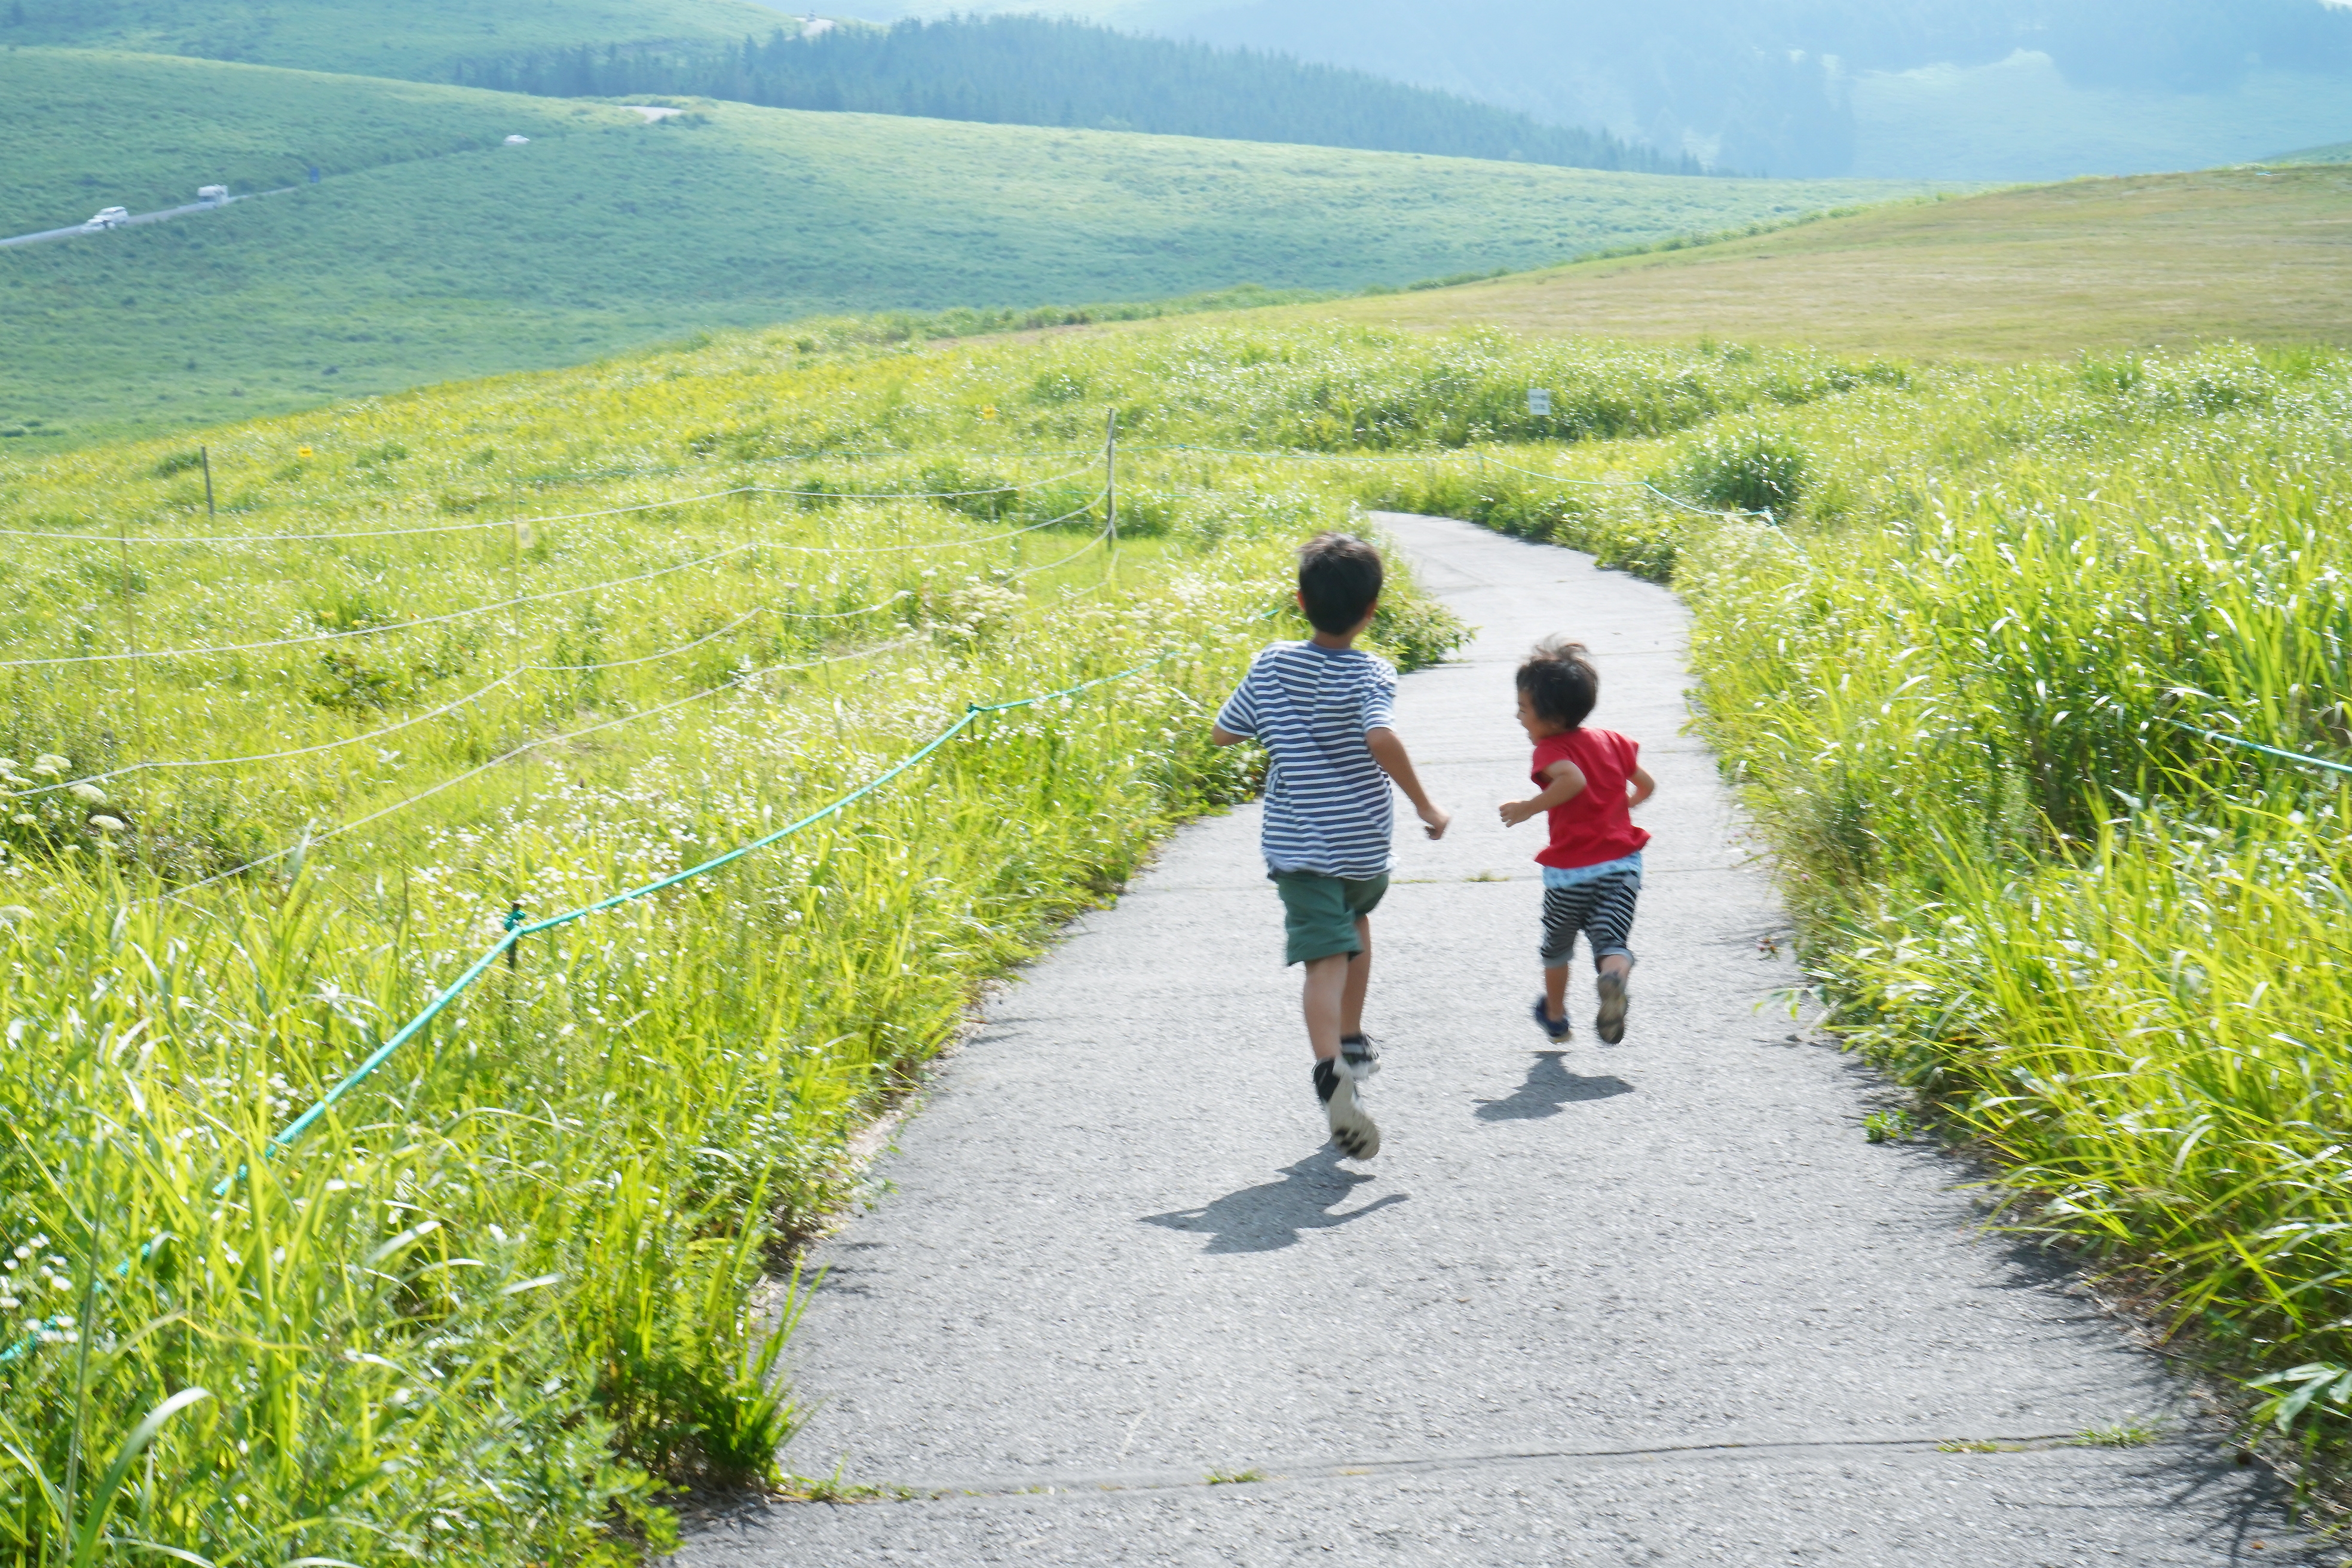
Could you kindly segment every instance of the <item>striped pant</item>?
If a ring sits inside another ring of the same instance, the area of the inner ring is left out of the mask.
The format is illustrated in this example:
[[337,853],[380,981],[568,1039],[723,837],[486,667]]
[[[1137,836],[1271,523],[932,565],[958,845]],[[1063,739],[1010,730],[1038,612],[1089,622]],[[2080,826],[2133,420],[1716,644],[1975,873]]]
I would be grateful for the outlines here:
[[1640,880],[1638,871],[1617,872],[1572,887],[1545,889],[1541,960],[1545,969],[1566,967],[1574,952],[1578,932],[1585,933],[1597,968],[1601,960],[1614,953],[1633,957],[1627,943],[1635,913]]

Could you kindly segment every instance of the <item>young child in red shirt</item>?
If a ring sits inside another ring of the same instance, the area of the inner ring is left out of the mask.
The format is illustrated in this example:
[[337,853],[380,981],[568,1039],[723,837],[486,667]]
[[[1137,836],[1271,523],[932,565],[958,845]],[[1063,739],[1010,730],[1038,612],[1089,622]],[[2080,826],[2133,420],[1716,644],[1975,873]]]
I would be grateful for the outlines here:
[[1583,726],[1599,698],[1599,677],[1583,645],[1555,637],[1539,645],[1516,673],[1519,721],[1535,745],[1531,778],[1541,793],[1499,807],[1507,827],[1549,813],[1549,842],[1535,858],[1544,868],[1543,993],[1533,1005],[1533,1017],[1551,1040],[1565,1040],[1571,1031],[1564,1010],[1568,969],[1579,931],[1584,933],[1595,956],[1599,1005],[1594,1027],[1602,1041],[1614,1045],[1622,1039],[1632,953],[1627,944],[1642,879],[1642,850],[1651,837],[1631,822],[1630,810],[1652,795],[1655,783],[1638,763],[1638,743],[1619,733]]

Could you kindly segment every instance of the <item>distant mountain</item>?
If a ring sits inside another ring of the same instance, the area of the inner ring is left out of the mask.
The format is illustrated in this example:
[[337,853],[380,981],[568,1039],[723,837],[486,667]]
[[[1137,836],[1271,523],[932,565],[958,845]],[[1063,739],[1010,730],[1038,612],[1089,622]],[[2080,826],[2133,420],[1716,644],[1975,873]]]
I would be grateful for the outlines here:
[[1013,16],[904,21],[891,27],[836,26],[802,37],[780,30],[731,46],[646,45],[498,53],[458,61],[450,79],[478,88],[568,97],[695,95],[782,108],[870,112],[997,123],[1129,131],[1163,134],[1424,153],[1633,172],[1697,174],[1706,172],[1691,153],[1538,120],[1508,109],[1356,71],[1262,52],[1124,34],[1076,20]]
[[2019,179],[2206,164],[2254,158],[2281,146],[2339,140],[2352,130],[2352,6],[2336,0],[1657,0],[1637,6],[1591,0],[1252,0],[1219,5],[1202,0],[1065,1],[1052,10],[1086,9],[1122,25],[1343,65],[1493,102],[1556,122],[1593,126],[1730,166],[1780,174],[1866,174]]

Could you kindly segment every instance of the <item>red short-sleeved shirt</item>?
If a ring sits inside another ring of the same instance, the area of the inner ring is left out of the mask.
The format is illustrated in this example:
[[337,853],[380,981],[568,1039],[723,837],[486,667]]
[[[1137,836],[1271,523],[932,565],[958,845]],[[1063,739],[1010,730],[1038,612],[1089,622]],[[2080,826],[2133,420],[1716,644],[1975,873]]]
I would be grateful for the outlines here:
[[1635,853],[1649,842],[1650,834],[1631,823],[1627,787],[1638,762],[1638,743],[1615,731],[1581,728],[1538,741],[1534,752],[1531,776],[1540,789],[1553,783],[1545,771],[1563,759],[1574,763],[1585,776],[1588,787],[1569,802],[1549,810],[1549,845],[1535,857],[1539,865],[1565,868],[1601,864]]

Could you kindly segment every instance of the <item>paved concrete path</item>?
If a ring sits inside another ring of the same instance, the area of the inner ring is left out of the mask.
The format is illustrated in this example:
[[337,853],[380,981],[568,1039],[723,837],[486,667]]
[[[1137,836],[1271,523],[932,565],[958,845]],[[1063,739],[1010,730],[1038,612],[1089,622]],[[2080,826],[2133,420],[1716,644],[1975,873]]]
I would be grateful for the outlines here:
[[[1672,595],[1568,553],[1441,521],[1389,517],[1383,525],[1481,636],[1462,660],[1404,680],[1399,729],[1458,826],[1437,846],[1401,824],[1395,888],[1378,916],[1371,1024],[1388,1056],[1371,1099],[1387,1148],[1360,1167],[1326,1146],[1251,807],[1186,830],[1113,909],[1092,915],[995,1005],[879,1168],[889,1192],[820,1253],[831,1274],[793,1342],[796,1381],[818,1413],[785,1454],[794,1471],[946,1492],[912,1502],[744,1507],[702,1523],[683,1555],[691,1565],[1286,1563],[1355,1559],[1412,1564],[1822,1563],[1973,1568],[2305,1562],[2260,1472],[2235,1468],[2163,1367],[2027,1255],[1974,1235],[1962,1168],[1928,1150],[1866,1142],[1870,1076],[1757,1005],[1796,975],[1759,944],[1783,922],[1705,749],[1682,735],[1684,616]],[[1502,830],[1494,805],[1527,788],[1509,671],[1528,644],[1559,629],[1588,639],[1604,671],[1599,721],[1638,737],[1658,783],[1629,1034],[1618,1048],[1596,1044],[1584,1004],[1570,1047],[1551,1048],[1525,1016],[1536,984],[1537,828]],[[2053,1445],[2090,1427],[2160,1422],[2169,1437],[2128,1450]],[[2022,1440],[2021,1451],[1944,1451],[1951,1440]]]

